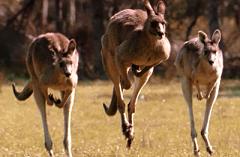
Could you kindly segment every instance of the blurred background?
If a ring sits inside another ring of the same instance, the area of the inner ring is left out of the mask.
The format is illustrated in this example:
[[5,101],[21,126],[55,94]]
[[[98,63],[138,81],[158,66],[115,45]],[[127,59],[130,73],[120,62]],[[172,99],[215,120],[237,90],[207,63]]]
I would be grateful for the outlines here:
[[[100,38],[104,32],[109,19],[112,15],[121,10],[127,8],[143,8],[142,0],[0,0],[0,80],[5,81],[17,78],[28,78],[27,71],[25,65],[25,58],[28,46],[32,39],[42,33],[51,32],[60,32],[71,38],[75,38],[78,44],[78,50],[80,53],[79,72],[79,78],[85,80],[105,79],[107,78],[103,69],[100,52],[101,47]],[[221,46],[224,51],[224,69],[223,78],[240,78],[240,0],[166,0],[167,7],[166,18],[168,23],[167,28],[167,35],[171,43],[172,48],[172,52],[169,60],[155,68],[155,74],[161,78],[172,79],[177,75],[173,64],[176,54],[182,45],[184,41],[197,35],[198,30],[202,30],[210,34],[217,28],[222,29],[223,38]],[[153,6],[157,0],[150,0]]]

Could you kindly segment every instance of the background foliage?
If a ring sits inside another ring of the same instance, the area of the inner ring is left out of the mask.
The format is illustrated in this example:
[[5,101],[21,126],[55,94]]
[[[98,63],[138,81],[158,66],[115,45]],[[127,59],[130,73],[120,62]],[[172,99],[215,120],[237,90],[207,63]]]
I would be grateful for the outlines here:
[[[39,34],[51,31],[54,32],[61,32],[71,38],[75,38],[78,43],[78,50],[81,55],[79,70],[79,75],[81,79],[89,79],[106,78],[101,62],[100,49],[100,38],[103,33],[110,17],[115,13],[126,8],[143,8],[141,0],[61,0],[0,0],[0,66],[1,75],[5,76],[5,79],[10,79],[14,77],[27,77],[27,72],[25,66],[25,57],[27,48],[30,41]],[[196,35],[198,30],[203,30],[210,34],[217,28],[221,29],[223,33],[223,41],[221,45],[224,50],[225,64],[224,77],[239,77],[240,59],[240,0],[230,0],[226,1],[222,0],[165,0],[167,8],[166,18],[168,22],[168,36],[171,42],[172,47],[172,51],[170,59],[155,69],[155,73],[167,78],[172,78],[175,74],[175,69],[173,65],[174,57],[184,41]],[[153,6],[157,0],[151,0]]]

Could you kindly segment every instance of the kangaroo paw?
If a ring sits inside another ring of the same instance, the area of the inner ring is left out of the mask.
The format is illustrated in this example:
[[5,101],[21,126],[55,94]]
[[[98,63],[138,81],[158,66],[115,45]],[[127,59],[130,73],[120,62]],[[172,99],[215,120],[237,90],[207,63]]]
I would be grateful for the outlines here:
[[206,94],[205,97],[207,99],[209,99],[210,98],[210,94]]
[[57,98],[54,97],[53,94],[49,94],[49,100],[51,101],[51,105],[53,105],[53,102],[57,107],[62,108],[62,105],[59,104],[61,104],[61,100]]
[[55,106],[59,107],[57,108],[62,108],[64,106],[61,104],[61,100],[60,99],[56,99],[55,102]]
[[54,101],[53,93],[52,95],[51,92],[48,96],[47,100],[47,104],[51,106],[53,105]]
[[203,96],[201,92],[199,93],[197,93],[197,98],[198,100],[202,100],[203,98]]

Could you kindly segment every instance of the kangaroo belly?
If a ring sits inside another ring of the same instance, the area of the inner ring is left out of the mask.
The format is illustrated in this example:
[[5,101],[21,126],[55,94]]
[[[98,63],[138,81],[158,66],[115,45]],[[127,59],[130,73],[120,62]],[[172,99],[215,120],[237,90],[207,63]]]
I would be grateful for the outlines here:
[[192,78],[194,83],[198,82],[200,84],[205,85],[209,84],[209,83],[217,80],[218,76],[216,72],[215,71],[203,72],[205,73],[197,71],[195,72],[193,72],[193,74]]

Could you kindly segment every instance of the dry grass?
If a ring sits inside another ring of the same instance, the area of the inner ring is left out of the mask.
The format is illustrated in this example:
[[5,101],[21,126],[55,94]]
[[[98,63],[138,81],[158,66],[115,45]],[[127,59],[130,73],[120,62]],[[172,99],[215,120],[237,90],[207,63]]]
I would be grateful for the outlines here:
[[[111,95],[112,85],[110,82],[80,82],[77,90],[75,104],[72,117],[72,140],[73,146],[72,150],[75,157],[175,157],[184,157],[193,156],[192,152],[187,108],[182,96],[179,83],[175,82],[168,83],[163,81],[155,81],[148,84],[143,91],[137,107],[135,119],[135,138],[131,151],[125,148],[126,142],[121,133],[119,114],[113,117],[109,117],[105,115],[102,107],[103,102],[109,103]],[[39,157],[48,156],[44,149],[43,136],[40,115],[32,97],[28,100],[24,102],[17,101],[13,96],[10,85],[4,85],[1,90],[5,91],[0,94],[0,157]],[[214,108],[210,128],[210,138],[216,151],[214,156],[219,157],[237,157],[240,153],[240,96],[240,82],[227,80],[222,83],[220,95]],[[63,137],[63,118],[62,111],[55,107],[48,107],[48,114],[50,129],[54,146],[54,150],[57,157],[64,157],[62,141]],[[194,99],[194,107],[197,129],[200,135],[202,121],[205,106],[203,101],[200,102]],[[199,142],[202,156],[207,156],[203,141],[199,135]],[[129,92],[125,92],[127,100],[129,100]]]

